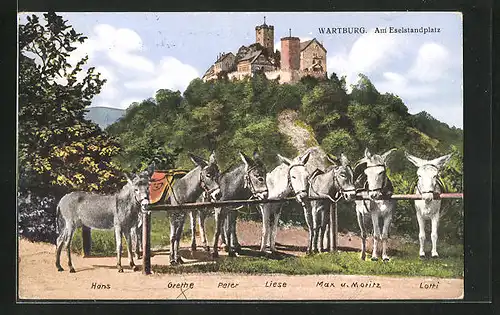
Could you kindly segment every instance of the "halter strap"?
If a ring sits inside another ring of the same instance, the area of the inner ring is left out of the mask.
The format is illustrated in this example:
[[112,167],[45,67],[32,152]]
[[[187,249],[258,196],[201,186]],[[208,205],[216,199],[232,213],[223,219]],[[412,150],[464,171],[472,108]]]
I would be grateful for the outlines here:
[[[305,166],[305,164],[294,164],[290,166],[288,170],[288,185],[290,189],[291,189],[295,196],[302,192],[306,192],[307,194],[307,188],[309,187],[304,187],[306,188],[297,192],[296,193],[291,183],[291,177],[290,172],[291,174],[291,169],[298,166]],[[309,183],[309,180],[306,181]]]

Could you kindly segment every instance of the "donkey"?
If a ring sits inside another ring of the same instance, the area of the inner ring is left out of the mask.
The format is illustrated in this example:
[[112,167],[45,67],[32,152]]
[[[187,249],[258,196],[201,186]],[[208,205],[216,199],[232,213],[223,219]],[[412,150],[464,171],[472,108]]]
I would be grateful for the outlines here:
[[[221,200],[232,200],[256,198],[262,200],[267,199],[268,193],[266,182],[266,169],[257,152],[254,152],[253,159],[249,157],[240,151],[240,157],[243,163],[226,171],[221,175],[220,182],[221,191],[222,195]],[[216,226],[213,244],[213,250],[212,257],[218,258],[218,247],[219,237],[225,234],[224,238],[227,248],[228,254],[231,258],[236,256],[235,252],[236,246],[230,246],[237,244],[236,233],[236,212],[229,207],[220,207],[215,209],[215,220]],[[224,231],[224,223],[228,223]]]
[[[366,148],[363,158],[359,161],[355,167],[355,172],[357,175],[359,169],[363,169],[363,173],[357,180],[355,184],[362,187],[360,190],[368,194],[369,200],[355,200],[357,219],[361,232],[362,244],[361,259],[365,261],[366,253],[366,233],[365,220],[367,216],[371,216],[373,227],[373,250],[371,260],[378,261],[378,253],[377,248],[379,239],[382,243],[382,258],[385,262],[390,260],[387,254],[387,243],[389,235],[389,230],[392,220],[392,214],[396,204],[396,200],[378,200],[392,195],[393,191],[392,183],[386,173],[386,163],[390,154],[397,149],[392,149],[381,155],[373,154]],[[382,234],[380,230],[380,219],[383,219]]]
[[126,237],[129,263],[133,270],[137,272],[138,268],[134,263],[132,252],[132,242],[131,231],[138,226],[138,218],[141,208],[149,205],[149,181],[154,171],[155,166],[153,162],[148,168],[131,179],[126,176],[127,184],[117,193],[113,195],[102,195],[94,193],[84,192],[78,191],[69,193],[62,197],[57,207],[57,224],[60,229],[56,244],[56,266],[59,271],[64,271],[60,264],[60,256],[63,246],[67,248],[68,264],[71,273],[76,272],[72,265],[70,251],[72,238],[75,230],[83,225],[95,229],[114,229],[115,233],[117,256],[117,264],[118,272],[124,272],[121,264],[122,242],[122,235]]
[[431,257],[436,258],[439,256],[437,250],[438,229],[440,216],[441,200],[434,199],[434,194],[440,194],[444,189],[443,185],[438,178],[439,172],[443,166],[447,164],[451,158],[452,154],[445,155],[432,160],[425,160],[411,155],[405,152],[406,158],[418,168],[417,171],[418,179],[414,193],[422,196],[422,200],[415,200],[415,206],[419,230],[419,235],[420,247],[419,254],[421,258],[425,257],[424,247],[425,237],[425,220],[431,220],[431,234],[432,246]]
[[[180,204],[195,202],[203,192],[213,201],[217,201],[221,196],[219,181],[220,174],[214,153],[212,153],[208,162],[202,158],[192,154],[188,154],[190,158],[196,167],[174,183],[172,187],[172,195],[169,202],[173,205],[182,205]],[[185,220],[185,212],[181,210],[176,211],[169,211],[170,221],[170,239],[171,243],[170,258],[170,265],[176,265],[184,262],[179,254],[179,248]]]
[[[293,161],[278,154],[277,156],[281,163],[266,176],[266,182],[269,192],[268,199],[277,199],[286,197],[293,193],[296,199],[303,207],[305,212],[306,207],[310,206],[307,200],[308,180],[309,174],[305,166],[310,156],[310,150],[307,153]],[[270,203],[258,205],[261,211],[263,225],[260,251],[264,253],[268,240],[270,246],[271,252],[276,252],[275,242],[276,238],[277,230],[282,204]],[[273,215],[274,221],[270,220]]]
[[327,224],[329,224],[329,218],[327,215],[329,212],[331,202],[336,202],[342,198],[350,202],[355,197],[356,191],[353,182],[353,171],[347,158],[343,153],[339,159],[333,159],[327,155],[327,158],[333,165],[324,172],[317,171],[311,175],[309,189],[309,197],[328,197],[330,200],[310,200],[311,206],[308,210],[306,222],[313,222],[312,226],[308,226],[309,230],[309,248],[312,248],[312,252],[318,253],[318,237],[320,245],[320,251],[324,251],[323,242]]

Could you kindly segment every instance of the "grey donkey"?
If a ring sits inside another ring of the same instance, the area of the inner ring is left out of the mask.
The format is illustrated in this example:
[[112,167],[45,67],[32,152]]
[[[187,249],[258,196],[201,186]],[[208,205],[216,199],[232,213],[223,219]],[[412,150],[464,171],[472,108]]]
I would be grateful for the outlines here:
[[127,183],[118,193],[111,195],[103,195],[95,193],[84,192],[78,191],[69,193],[62,197],[57,207],[57,221],[59,232],[56,244],[56,266],[59,271],[64,271],[60,264],[60,256],[63,246],[67,248],[68,264],[71,273],[76,272],[72,264],[70,251],[72,238],[75,230],[83,225],[95,229],[114,229],[115,233],[117,256],[117,267],[119,272],[124,272],[121,264],[122,242],[122,235],[126,237],[127,244],[129,263],[133,270],[137,272],[138,268],[134,263],[132,252],[132,235],[131,231],[138,227],[138,219],[141,208],[149,205],[149,181],[154,171],[155,165],[153,163],[144,171],[136,175],[131,179],[126,176]]
[[[212,153],[208,161],[193,154],[188,155],[196,167],[181,178],[176,180],[172,187],[172,195],[170,198],[171,205],[180,205],[186,203],[194,203],[203,192],[213,201],[217,201],[221,197],[221,193],[219,185],[220,174],[214,153]],[[179,248],[185,220],[186,212],[183,210],[168,211],[170,219],[170,240],[171,244],[170,257],[170,264],[175,265],[183,262],[179,252]]]
[[[308,182],[309,175],[306,166],[310,156],[309,151],[298,157],[293,161],[278,154],[281,164],[279,165],[266,175],[266,182],[269,192],[268,199],[279,199],[293,195],[297,201],[301,204],[305,211],[310,204],[307,200]],[[275,203],[259,204],[262,216],[262,234],[260,251],[264,253],[268,243],[272,252],[276,252],[276,240],[277,230],[282,204]]]
[[[365,261],[366,253],[366,221],[367,217],[371,217],[373,226],[373,248],[371,260],[378,261],[378,242],[382,241],[382,257],[384,261],[389,261],[389,257],[387,254],[387,245],[392,217],[393,211],[396,205],[396,200],[381,200],[382,198],[391,196],[393,192],[393,187],[391,182],[386,173],[386,163],[390,154],[397,149],[392,149],[386,152],[381,155],[373,154],[366,148],[363,158],[355,165],[355,173],[358,173],[358,169],[363,170],[363,174],[357,179],[355,185],[359,186],[361,191],[368,195],[369,200],[355,200],[358,223],[361,231],[362,244],[361,259]],[[380,220],[383,220],[382,231],[380,229]]]
[[[324,251],[323,242],[325,233],[329,224],[329,219],[330,203],[339,201],[343,197],[346,201],[350,201],[355,198],[356,192],[353,181],[353,171],[347,158],[343,153],[339,158],[333,158],[327,155],[327,159],[333,164],[324,172],[316,172],[312,174],[309,187],[309,197],[328,197],[330,200],[311,200],[311,210],[306,215],[306,222],[309,228],[309,250],[312,246],[312,252],[318,252],[318,241],[319,239],[320,251]],[[327,235],[328,239],[328,247],[330,240],[329,235]]]
[[[223,173],[221,177],[220,184],[222,195],[221,200],[244,200],[252,198],[263,200],[267,199],[268,191],[266,181],[266,169],[257,152],[254,152],[253,159],[249,157],[242,152],[239,153],[243,163]],[[223,240],[227,247],[229,257],[235,257],[235,249],[238,250],[239,246],[236,234],[236,228],[237,212],[228,207],[222,207],[220,208],[215,208],[216,231],[215,231],[212,254],[214,258],[218,257],[218,246],[219,236],[224,235]],[[226,223],[226,227],[224,230],[224,223]]]
[[425,241],[425,220],[431,220],[431,238],[432,244],[431,257],[435,258],[439,256],[437,251],[438,229],[440,216],[441,200],[436,200],[434,194],[439,194],[444,192],[444,186],[440,181],[438,177],[441,168],[449,162],[452,154],[445,155],[432,160],[424,160],[409,154],[405,152],[406,158],[418,168],[417,171],[418,179],[414,193],[422,196],[422,200],[415,200],[415,206],[417,219],[419,227],[419,239],[420,245],[419,254],[421,258],[425,257],[424,245]]

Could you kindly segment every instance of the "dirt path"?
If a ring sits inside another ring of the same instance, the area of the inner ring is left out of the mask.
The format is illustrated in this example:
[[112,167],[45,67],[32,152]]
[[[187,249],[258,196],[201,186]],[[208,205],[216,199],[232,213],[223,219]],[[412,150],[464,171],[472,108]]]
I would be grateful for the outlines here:
[[[123,274],[118,273],[115,266],[116,257],[94,257],[84,258],[80,255],[72,254],[73,263],[77,272],[72,274],[68,272],[65,254],[61,264],[66,268],[65,272],[58,272],[55,267],[55,245],[29,242],[21,239],[19,243],[19,299],[153,299],[157,300],[172,299],[270,299],[274,300],[293,299],[321,299],[325,300],[338,299],[450,299],[461,298],[463,290],[463,279],[401,278],[370,276],[326,275],[291,276],[283,275],[252,275],[212,273],[208,274],[154,274],[145,276],[126,267]],[[307,231],[300,229],[281,229],[276,240],[282,245],[277,248],[291,254],[303,255],[303,249],[306,245]],[[245,246],[251,245],[256,246],[261,225],[253,222],[242,222],[238,227],[240,242]],[[352,235],[344,235],[339,238],[339,246],[355,250],[359,245],[359,238]],[[183,250],[182,254],[188,264],[198,260],[210,261],[207,253],[200,251],[193,257],[188,250]],[[161,265],[168,265],[168,254],[158,252],[152,258],[152,264]],[[126,257],[121,264],[127,265]],[[284,245],[295,243],[294,247]]]

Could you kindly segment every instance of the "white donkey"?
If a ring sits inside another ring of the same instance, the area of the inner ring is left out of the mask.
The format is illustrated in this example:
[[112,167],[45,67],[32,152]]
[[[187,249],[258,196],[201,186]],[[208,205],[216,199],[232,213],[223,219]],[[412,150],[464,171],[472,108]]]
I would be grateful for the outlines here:
[[[293,194],[298,202],[306,209],[306,202],[307,195],[309,174],[305,166],[311,153],[309,151],[297,158],[293,161],[278,154],[278,158],[282,163],[266,175],[266,184],[269,192],[268,199],[277,199],[286,197]],[[262,215],[263,227],[262,232],[261,247],[260,251],[264,252],[268,241],[272,252],[276,251],[275,247],[277,230],[282,204],[278,203],[269,203],[259,205]],[[272,216],[274,220],[270,220]]]
[[409,154],[405,152],[406,158],[419,169],[417,171],[418,179],[414,193],[422,195],[422,200],[415,200],[415,206],[417,219],[419,227],[419,235],[420,247],[419,254],[421,258],[425,257],[424,245],[425,239],[425,220],[431,220],[431,233],[432,247],[431,256],[434,258],[438,257],[437,246],[439,220],[440,216],[441,200],[434,199],[434,195],[443,192],[443,188],[438,177],[440,169],[449,162],[452,154],[445,155],[432,160],[424,160]]
[[[358,223],[361,231],[362,245],[361,259],[365,261],[366,255],[366,233],[365,220],[366,216],[371,216],[373,227],[373,248],[371,260],[378,261],[378,250],[377,252],[378,241],[382,241],[382,259],[389,262],[389,257],[387,254],[387,243],[389,234],[389,230],[392,220],[392,214],[396,204],[396,200],[380,200],[381,198],[390,196],[393,192],[393,186],[386,173],[386,163],[389,155],[397,149],[392,149],[381,155],[375,154],[371,154],[367,148],[363,159],[359,160],[355,168],[355,174],[360,167],[364,167],[364,172],[356,182],[356,184],[361,184],[363,188],[361,190],[367,193],[370,200],[355,200]],[[383,219],[382,234],[380,230],[380,219]]]

